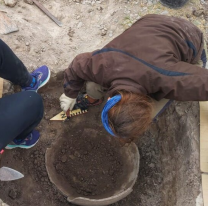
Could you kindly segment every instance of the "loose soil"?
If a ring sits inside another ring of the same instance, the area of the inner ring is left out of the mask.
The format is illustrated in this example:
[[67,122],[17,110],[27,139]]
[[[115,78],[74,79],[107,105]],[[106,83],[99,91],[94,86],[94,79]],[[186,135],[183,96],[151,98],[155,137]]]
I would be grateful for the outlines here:
[[[73,135],[80,130],[80,137],[85,128],[99,132],[101,126],[100,115],[103,105],[98,106],[86,114],[74,117],[67,123],[50,121],[49,119],[60,112],[58,97],[63,93],[62,80],[62,74],[57,72],[65,69],[76,55],[83,52],[87,52],[102,48],[107,43],[129,27],[135,20],[148,13],[153,13],[179,16],[193,22],[204,32],[207,40],[208,28],[207,13],[205,7],[197,0],[190,0],[182,9],[172,10],[160,5],[157,0],[125,1],[117,0],[113,1],[107,0],[103,1],[45,0],[41,1],[47,9],[62,21],[63,27],[59,27],[46,16],[34,5],[27,4],[19,0],[14,8],[3,7],[3,1],[0,0],[0,6],[19,27],[19,31],[5,36],[1,35],[2,39],[9,45],[30,71],[45,64],[53,71],[53,77],[48,85],[40,91],[44,101],[45,111],[43,120],[37,129],[41,132],[41,139],[35,147],[28,150],[18,149],[5,152],[1,165],[10,167],[19,171],[26,176],[22,179],[10,182],[0,182],[0,198],[11,206],[68,206],[73,204],[67,202],[65,198],[49,180],[45,164],[45,153],[47,148],[51,147],[53,142],[61,137],[67,127],[69,136]],[[197,102],[173,102],[141,138],[137,142],[141,157],[139,175],[133,191],[129,196],[112,206],[196,206],[196,199],[201,193],[201,181],[199,165],[199,107]],[[12,92],[10,84],[5,83],[5,93]],[[95,120],[96,124],[90,124],[91,120]],[[193,10],[201,11],[193,14]],[[208,1],[202,1],[205,5]],[[84,117],[88,120],[83,121]]]
[[[98,196],[100,197],[107,194],[113,194],[116,190],[120,188],[123,182],[123,178],[125,181],[125,176],[123,175],[125,168],[124,169],[125,161],[124,156],[120,152],[120,145],[114,141],[110,141],[106,136],[106,132],[103,133],[103,128],[97,127],[97,130],[89,129],[79,130],[73,134],[70,134],[70,129],[66,130],[59,138],[58,149],[52,147],[52,152],[55,152],[55,156],[54,166],[58,174],[60,174],[63,178],[63,182],[69,184],[80,196],[93,197]],[[81,126],[77,126],[78,129]],[[55,146],[57,147],[57,143]]]

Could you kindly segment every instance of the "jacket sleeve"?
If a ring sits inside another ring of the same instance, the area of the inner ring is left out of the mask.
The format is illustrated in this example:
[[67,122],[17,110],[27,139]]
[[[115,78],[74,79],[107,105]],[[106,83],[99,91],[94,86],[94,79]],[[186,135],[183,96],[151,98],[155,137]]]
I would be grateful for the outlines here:
[[[163,77],[157,79],[155,83],[159,86],[159,90],[164,94],[162,94],[164,98],[182,101],[207,101],[208,99],[208,70],[200,67],[199,66],[180,61],[172,66],[171,65],[168,69],[169,73],[168,78],[163,78],[166,80],[162,81]],[[160,94],[158,94],[159,96],[158,97],[156,93],[156,99],[160,99]],[[181,71],[179,72],[176,71]]]
[[91,59],[92,53],[82,53],[84,54],[80,54],[77,56],[75,58],[66,70],[65,69],[64,76],[64,89],[65,95],[71,98],[76,98],[79,92],[83,86],[85,81],[92,81],[91,66]]

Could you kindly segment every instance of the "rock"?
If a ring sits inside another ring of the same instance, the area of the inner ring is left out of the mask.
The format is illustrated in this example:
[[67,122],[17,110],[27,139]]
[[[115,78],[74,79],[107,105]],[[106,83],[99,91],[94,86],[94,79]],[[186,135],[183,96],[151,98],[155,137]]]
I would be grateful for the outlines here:
[[79,20],[81,16],[77,15],[79,16],[76,16],[76,19]]
[[74,32],[72,28],[70,27],[68,32],[68,36],[72,38],[73,37],[75,32]]
[[202,15],[203,15],[204,11],[203,9],[198,9],[200,10],[194,10],[193,13],[194,16],[199,17]]
[[109,31],[109,37],[112,37],[113,35],[113,31]]
[[188,18],[191,18],[191,14],[186,14],[187,19]]
[[160,14],[165,15],[169,15],[169,12],[165,10],[166,11],[164,11]]
[[77,26],[77,28],[81,28],[83,24],[82,22],[79,22]]
[[102,11],[103,9],[104,8],[100,6],[96,9],[99,11]]
[[8,196],[13,199],[16,199],[17,197],[17,191],[13,189],[12,188],[9,192]]
[[77,151],[75,151],[74,156],[79,158],[80,156],[79,152]]
[[69,155],[69,158],[73,159],[71,160],[75,159],[75,156],[74,155]]
[[101,36],[105,36],[107,34],[107,30],[103,29],[102,28],[101,35]]
[[10,7],[14,7],[16,5],[17,1],[18,0],[4,0],[5,5]]
[[32,5],[33,3],[33,1],[31,0],[24,0],[25,3]]
[[67,160],[67,156],[65,155],[61,157],[61,160],[64,164]]

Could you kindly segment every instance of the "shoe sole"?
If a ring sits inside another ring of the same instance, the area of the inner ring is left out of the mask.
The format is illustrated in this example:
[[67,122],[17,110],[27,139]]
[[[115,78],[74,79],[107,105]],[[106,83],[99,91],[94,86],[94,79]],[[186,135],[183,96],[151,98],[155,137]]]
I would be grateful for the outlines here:
[[49,73],[47,78],[36,91],[36,92],[42,87],[45,85],[46,85],[50,78],[51,74],[51,72],[49,68],[48,69]]
[[[30,146],[18,145],[10,145],[9,147],[7,146],[6,145],[5,149],[9,149],[9,150],[17,148],[28,149],[29,149],[33,147],[38,143],[39,139],[38,139],[35,144],[34,144]],[[10,146],[11,146],[11,147],[10,148]]]

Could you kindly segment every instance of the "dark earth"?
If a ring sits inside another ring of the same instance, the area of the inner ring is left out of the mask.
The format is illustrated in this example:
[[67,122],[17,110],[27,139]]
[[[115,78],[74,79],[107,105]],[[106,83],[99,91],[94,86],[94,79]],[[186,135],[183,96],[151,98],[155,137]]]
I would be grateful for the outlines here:
[[[105,157],[102,154],[96,157],[97,166],[101,165],[103,158],[105,163],[111,158],[116,161],[117,167],[112,170],[107,170],[108,164],[101,166],[106,169],[102,178],[107,178],[111,190],[115,184],[119,184],[119,173],[122,172],[122,161],[118,160],[119,154],[115,154],[117,145],[108,145],[106,140],[102,139],[100,131],[105,132],[101,125],[100,115],[103,105],[90,109],[88,113],[71,118],[69,122],[53,122],[49,119],[60,112],[59,103],[59,97],[62,93],[62,74],[56,74],[51,78],[50,83],[40,91],[44,101],[45,109],[44,117],[37,129],[41,132],[41,138],[37,145],[29,150],[19,149],[10,150],[5,152],[2,159],[1,166],[7,166],[17,170],[26,175],[22,179],[10,182],[0,182],[0,194],[3,201],[11,206],[72,206],[73,204],[67,202],[66,197],[63,196],[49,180],[45,164],[45,157],[46,149],[50,147],[54,141],[62,137],[69,138],[62,150],[57,153],[57,159],[54,164],[60,174],[65,176],[67,182],[74,183],[70,175],[66,172],[67,168],[71,172],[75,171],[75,168],[79,168],[80,174],[79,179],[82,180],[83,176],[91,178],[92,174],[97,175],[98,181],[101,176],[101,171],[95,174],[95,170],[87,175],[83,171],[89,167],[84,164],[81,168],[81,162],[73,161],[74,157],[85,156],[84,152],[88,152],[86,159],[90,159],[92,154],[88,153],[91,148],[83,148],[84,142],[90,140],[90,144],[99,145],[104,150],[106,149],[109,156]],[[196,197],[200,194],[201,180],[199,166],[199,106],[197,102],[174,102],[158,117],[157,121],[152,123],[148,131],[136,141],[141,156],[139,176],[131,194],[124,199],[111,206],[148,206],[152,205],[157,206],[196,206]],[[108,188],[106,182],[101,182],[99,186],[90,188],[90,194],[98,194],[103,192],[103,190]],[[85,184],[75,185],[77,191],[87,196],[89,191],[86,190]],[[91,137],[87,137],[81,135],[86,128],[93,132]],[[76,152],[79,147],[84,149],[80,153]],[[71,159],[64,156],[73,155]],[[113,179],[109,179],[112,171]],[[109,155],[113,150],[114,156]],[[96,147],[92,150],[96,154]],[[73,167],[69,167],[68,161]],[[83,190],[79,189],[83,186]],[[101,146],[103,142],[105,145]],[[68,148],[72,147],[69,151]]]
[[58,174],[64,177],[64,183],[68,183],[80,196],[91,197],[100,196],[106,193],[111,193],[117,189],[115,188],[120,188],[123,182],[123,170],[125,170],[124,165],[125,160],[119,150],[120,146],[114,141],[110,141],[106,138],[106,134],[102,135],[102,128],[97,127],[97,132],[95,129],[91,129],[77,130],[77,132],[73,134],[70,134],[70,128],[63,133],[60,138],[60,145],[57,150],[53,150],[55,153],[55,157],[54,166]]

